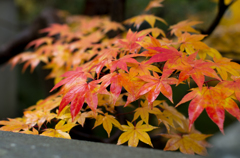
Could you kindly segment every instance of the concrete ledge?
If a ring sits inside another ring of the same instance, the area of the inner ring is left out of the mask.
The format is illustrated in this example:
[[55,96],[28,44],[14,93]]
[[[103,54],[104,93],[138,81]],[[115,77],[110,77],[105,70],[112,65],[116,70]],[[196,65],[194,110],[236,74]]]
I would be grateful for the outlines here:
[[17,133],[0,131],[0,157],[3,158],[64,158],[78,158],[76,157],[84,158],[124,158],[122,157],[131,158],[150,158],[154,157],[165,158],[199,158],[202,156],[190,155],[186,155],[176,152],[167,152],[159,150],[152,149],[138,148],[132,148],[125,146],[120,146],[109,144],[98,143],[90,142],[86,141],[72,140],[57,138],[53,138],[41,136],[37,136]]

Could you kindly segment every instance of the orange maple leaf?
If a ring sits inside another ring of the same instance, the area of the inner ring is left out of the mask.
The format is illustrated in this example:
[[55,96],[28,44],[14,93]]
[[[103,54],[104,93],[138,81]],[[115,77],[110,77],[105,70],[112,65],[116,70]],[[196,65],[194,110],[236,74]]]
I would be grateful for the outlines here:
[[[228,72],[229,73],[234,76],[239,76],[239,72],[236,70],[240,70],[240,65],[234,62],[231,62],[231,59],[225,58],[224,57],[217,59],[219,58],[214,57],[213,60],[215,64],[214,67],[216,67],[216,69],[219,74],[223,80],[227,80],[228,76]],[[227,87],[229,87],[228,85]]]
[[182,21],[174,25],[170,26],[171,32],[171,34],[176,34],[174,35],[179,36],[183,33],[181,32],[184,32],[199,33],[199,31],[198,31],[191,27],[191,26],[202,23],[203,22],[198,21],[194,21],[184,20],[186,21]]
[[233,81],[224,81],[219,83],[218,85],[222,87],[226,88],[232,91],[232,93],[235,93],[235,95],[239,102],[240,100],[240,77],[238,76],[231,76],[232,80]]
[[146,61],[142,61],[141,63],[128,63],[128,66],[131,67],[130,70],[137,75],[141,76],[146,75],[150,75],[150,73],[151,75],[150,70],[153,71],[160,73],[161,73],[161,70],[156,66],[150,64],[146,64]]
[[178,43],[182,44],[180,45],[180,49],[183,53],[184,49],[187,53],[188,54],[192,54],[196,52],[198,50],[200,50],[211,49],[204,43],[200,41],[207,35],[192,35],[186,32],[182,34],[178,37]]
[[151,1],[150,1],[148,5],[145,9],[144,11],[147,11],[153,8],[157,7],[161,7],[164,5],[160,4],[164,1],[162,0],[153,0]]
[[49,37],[44,37],[34,40],[27,45],[26,48],[29,48],[34,45],[34,48],[36,48],[45,43],[48,45],[51,45],[53,40],[53,38]]
[[177,69],[181,71],[179,75],[179,79],[178,83],[180,83],[185,80],[189,78],[191,76],[192,78],[196,83],[200,89],[200,91],[202,87],[205,80],[205,76],[207,76],[218,79],[220,82],[221,80],[215,71],[210,67],[213,67],[215,64],[213,62],[200,60],[192,60],[196,58],[197,52],[193,54],[189,56],[188,57],[185,61],[185,65],[179,65],[179,67]]
[[194,155],[194,153],[205,156],[207,155],[207,151],[205,147],[208,147],[208,144],[206,144],[205,139],[212,135],[206,135],[198,133],[192,133],[188,134],[184,134],[182,135],[174,134],[161,134],[161,136],[168,138],[170,138],[167,143],[164,149],[165,150],[175,150],[179,149],[180,151],[181,152],[185,154],[190,154]]
[[120,77],[121,79],[121,83],[122,85],[128,93],[128,96],[126,104],[123,106],[127,106],[130,103],[138,99],[139,97],[138,93],[139,93],[140,88],[144,85],[145,82],[139,78],[138,77],[135,72],[130,69],[129,73],[120,73],[121,77]]
[[119,48],[125,48],[123,49],[132,53],[134,53],[138,51],[141,47],[137,42],[144,40],[142,39],[147,35],[142,35],[142,33],[140,32],[132,32],[130,28],[127,33],[126,39],[124,39],[118,40],[118,44]]
[[29,130],[29,128],[30,128],[28,124],[26,124],[26,119],[24,118],[18,118],[12,119],[8,118],[8,121],[0,121],[0,125],[5,125],[1,127],[0,130],[6,131],[19,132],[21,130]]
[[48,36],[52,36],[58,34],[60,34],[62,36],[68,36],[66,35],[70,34],[70,30],[68,26],[69,25],[63,24],[65,25],[57,24],[51,24],[51,26],[47,28],[40,30],[40,33],[44,33],[48,32]]

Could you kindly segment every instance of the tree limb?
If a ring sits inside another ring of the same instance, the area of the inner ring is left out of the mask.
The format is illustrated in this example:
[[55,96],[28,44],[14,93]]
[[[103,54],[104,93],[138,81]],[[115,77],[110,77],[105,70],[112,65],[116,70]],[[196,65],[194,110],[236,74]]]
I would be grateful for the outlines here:
[[201,33],[203,34],[207,34],[208,36],[205,37],[205,39],[212,34],[212,33],[218,25],[220,22],[223,16],[226,11],[236,0],[232,0],[227,6],[224,2],[224,0],[219,0],[218,7],[218,11],[217,15],[212,23],[208,29],[204,31],[202,29]]

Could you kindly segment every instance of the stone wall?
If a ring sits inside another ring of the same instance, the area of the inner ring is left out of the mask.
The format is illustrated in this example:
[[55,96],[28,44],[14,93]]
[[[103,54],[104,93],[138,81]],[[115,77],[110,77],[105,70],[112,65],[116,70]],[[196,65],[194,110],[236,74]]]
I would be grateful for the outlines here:
[[[2,65],[0,67],[0,119],[3,119],[9,117],[15,117],[17,113],[17,87],[16,70],[10,70],[10,66]],[[14,4],[14,0],[0,0],[0,47],[1,47],[13,38],[17,31],[17,12],[16,8]]]

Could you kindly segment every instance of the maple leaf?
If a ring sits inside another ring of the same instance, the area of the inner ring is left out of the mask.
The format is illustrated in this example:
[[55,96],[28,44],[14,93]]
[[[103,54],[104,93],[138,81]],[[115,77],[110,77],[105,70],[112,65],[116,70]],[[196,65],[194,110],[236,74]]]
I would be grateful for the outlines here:
[[45,63],[48,63],[48,57],[47,57],[44,55],[39,54],[35,54],[31,52],[26,52],[24,53],[19,54],[11,59],[10,60],[9,62],[12,64],[12,68],[13,67],[18,63],[26,62],[23,67],[22,71],[24,72],[29,65],[31,66],[31,71],[32,73],[35,68],[41,61]]
[[121,48],[125,48],[123,49],[132,53],[134,53],[142,47],[136,42],[142,41],[143,39],[146,35],[142,35],[141,32],[132,32],[131,29],[129,29],[126,36],[126,39],[124,39],[118,40],[118,47]]
[[98,97],[98,106],[104,106],[106,110],[112,113],[115,113],[116,112],[115,109],[116,106],[121,106],[125,104],[125,102],[122,97],[124,96],[124,93],[119,95],[119,96],[116,101],[116,102],[113,101],[114,97],[112,93],[108,94],[99,94]]
[[117,22],[111,21],[105,21],[104,23],[103,21],[104,27],[103,28],[103,32],[106,33],[110,31],[111,30],[117,31],[118,29],[123,30],[125,30],[124,26]]
[[129,69],[135,74],[141,76],[146,75],[150,75],[150,73],[151,75],[150,70],[156,72],[161,73],[161,70],[156,66],[150,64],[146,64],[146,61],[142,61],[141,63],[128,63],[128,66],[132,68]]
[[34,110],[39,111],[37,110],[43,111],[47,113],[59,106],[60,103],[62,98],[58,93],[51,95],[43,100],[39,100],[36,104],[37,105],[34,105],[24,110],[27,111],[32,111]]
[[104,36],[100,31],[96,31],[94,32],[82,37],[81,39],[76,41],[77,42],[72,42],[69,46],[72,51],[76,49],[81,49],[86,50],[87,48],[91,48],[93,45],[93,43],[96,43],[100,41]]
[[179,76],[179,80],[178,83],[180,83],[185,80],[189,78],[191,76],[192,78],[196,83],[200,89],[200,91],[202,87],[205,80],[205,76],[207,76],[218,79],[220,82],[221,80],[217,74],[211,67],[213,67],[215,64],[209,61],[197,60],[192,60],[196,58],[197,52],[188,57],[188,58],[185,62],[186,65],[184,66],[179,66],[178,69],[182,71],[180,72]]
[[176,34],[174,35],[179,36],[183,33],[181,32],[184,32],[199,33],[199,31],[198,31],[191,27],[191,26],[202,23],[203,22],[198,21],[194,21],[184,20],[186,21],[182,21],[174,25],[170,26],[171,32],[171,34]]
[[39,135],[38,129],[37,131],[35,128],[32,128],[32,132],[31,130],[28,130],[20,131],[20,133],[30,134],[35,135]]
[[153,8],[157,7],[161,7],[164,5],[160,4],[164,1],[162,0],[153,0],[151,1],[150,1],[148,5],[145,9],[144,11],[147,11]]
[[192,54],[196,52],[198,50],[205,49],[209,49],[209,47],[204,43],[200,41],[207,35],[192,35],[186,32],[182,34],[178,37],[178,43],[182,44],[180,46],[180,51],[184,52],[183,51],[185,50],[188,54]]
[[156,28],[149,28],[141,31],[142,34],[149,34],[151,32],[153,37],[157,38],[160,34],[161,35],[164,37],[166,37],[166,36],[163,30],[155,27]]
[[128,93],[128,96],[126,104],[123,106],[127,106],[130,103],[138,99],[139,97],[138,92],[139,94],[139,91],[144,84],[144,81],[136,76],[136,73],[130,69],[129,73],[120,73],[121,83],[122,85]]
[[93,111],[90,111],[86,112],[78,113],[78,114],[75,119],[76,123],[77,121],[83,128],[86,118],[95,118],[95,115]]
[[49,110],[48,112],[46,111],[40,110],[37,110],[33,111],[26,111],[25,110],[24,115],[26,118],[26,124],[30,125],[30,127],[32,127],[36,124],[38,125],[38,129],[40,129],[42,125],[45,121],[50,122],[50,120],[51,120],[56,117],[56,114],[52,113],[51,114]]
[[176,128],[177,127],[175,123],[176,122],[178,126],[180,126],[182,129],[184,126],[184,121],[186,120],[185,116],[176,110],[177,109],[173,107],[168,105],[166,102],[160,102],[163,104],[159,104],[160,108],[164,109],[163,110],[163,112],[156,111],[154,114],[155,114],[158,120],[159,125],[162,122],[165,126],[167,129],[169,133],[170,131],[170,126],[174,128]]
[[214,57],[218,59],[222,58],[222,56],[216,49],[212,48],[207,48],[209,49],[201,49],[198,51],[198,55],[200,58],[201,59],[205,60],[203,59],[205,59],[207,55],[211,56],[213,59]]
[[8,121],[0,121],[0,125],[5,125],[1,127],[0,130],[6,131],[19,132],[21,130],[27,130],[29,129],[29,125],[27,124],[26,123],[26,119],[24,118],[18,118],[12,119],[8,118]]
[[232,81],[224,81],[219,83],[218,85],[221,87],[223,87],[229,90],[234,91],[232,92],[236,94],[235,95],[239,102],[240,100],[240,85],[239,87],[240,83],[240,79],[239,75],[237,76],[231,76]]
[[123,144],[124,143],[128,141],[128,146],[135,147],[138,145],[139,141],[139,140],[153,147],[149,135],[145,132],[151,131],[158,127],[156,127],[149,125],[143,124],[143,121],[141,120],[134,126],[132,123],[128,122],[128,126],[126,125],[122,125],[122,129],[121,130],[125,132],[121,134],[118,140],[117,145]]
[[143,15],[139,15],[131,18],[124,21],[124,24],[134,24],[134,27],[135,25],[138,30],[140,26],[144,21],[147,21],[151,26],[153,28],[156,21],[157,20],[163,22],[165,24],[167,24],[165,20],[159,17],[149,14],[141,14]]
[[235,117],[240,121],[240,111],[237,105],[230,96],[232,92],[227,90],[227,89],[217,85],[216,87],[202,87],[202,91],[200,88],[193,88],[191,92],[184,96],[180,102],[175,106],[177,106],[185,102],[192,100],[189,105],[188,111],[189,117],[189,131],[194,122],[202,112],[205,108],[208,115],[214,123],[216,123],[222,133],[224,133],[223,131],[224,115],[224,109],[226,109],[229,113]]
[[66,24],[60,25],[62,24],[51,24],[51,26],[47,28],[40,30],[40,33],[44,33],[48,32],[48,36],[52,36],[58,34],[62,35],[60,36],[65,36],[69,34],[70,34],[70,30],[68,26]]
[[56,124],[55,129],[49,128],[44,130],[44,131],[41,135],[45,136],[54,137],[64,138],[71,139],[70,135],[66,132],[68,132],[75,126],[77,125],[73,123],[67,123],[66,125],[64,120],[62,120],[60,121]]
[[126,71],[127,72],[128,72],[127,63],[128,61],[128,63],[132,63],[139,64],[139,62],[132,58],[128,56],[125,56],[115,61],[113,61],[111,62],[111,66],[110,68],[111,72],[115,71],[117,67],[118,67]]
[[168,62],[174,61],[179,58],[181,58],[182,54],[181,52],[180,52],[176,49],[172,47],[168,46],[168,50],[167,48],[159,47],[149,47],[149,49],[152,49],[161,53],[158,53],[150,58],[146,63],[147,64],[155,62],[159,62],[170,61]]
[[55,89],[64,84],[65,84],[64,88],[62,89],[61,93],[65,94],[64,95],[59,107],[59,114],[63,108],[71,102],[71,106],[70,107],[73,120],[74,120],[75,116],[78,114],[81,109],[83,105],[84,101],[86,101],[89,107],[94,111],[96,111],[97,106],[98,102],[98,98],[97,96],[99,88],[98,83],[101,82],[97,80],[87,83],[87,77],[88,77],[92,78],[91,74],[83,72],[81,67],[75,70],[77,71],[69,71],[62,75],[62,77],[66,77],[65,79],[61,81],[53,87],[51,91]]
[[135,111],[133,121],[132,119],[132,123],[134,121],[140,116],[143,121],[147,124],[148,124],[149,120],[149,113],[158,114],[162,112],[157,108],[154,106],[156,106],[160,103],[162,102],[160,101],[154,101],[153,104],[153,108],[152,108],[148,106],[148,102],[146,99],[144,102],[142,101],[139,103],[143,106],[142,107],[138,107]]
[[[151,49],[148,48],[157,47],[162,47],[162,45],[159,40],[155,38],[150,35],[148,36],[144,39],[145,40],[139,43],[142,47],[143,47],[149,51],[152,51],[152,54],[149,54],[149,56],[152,56],[158,53],[156,52],[158,51]],[[142,54],[144,54],[144,56],[148,56],[148,55],[144,53],[145,51],[141,53]]]
[[[239,72],[236,70],[240,69],[240,65],[234,62],[231,62],[231,59],[225,58],[224,57],[217,59],[219,58],[214,57],[213,60],[215,64],[216,69],[219,74],[223,80],[227,80],[228,76],[228,72],[229,73],[234,76],[239,76]],[[229,87],[228,85],[227,87]]]
[[100,80],[102,82],[99,90],[100,91],[104,89],[110,85],[110,91],[112,95],[113,99],[112,97],[113,102],[111,103],[115,104],[121,92],[122,88],[122,83],[120,74],[119,74],[115,72],[108,74],[102,77]]
[[108,134],[108,137],[110,137],[110,134],[112,130],[112,124],[118,128],[120,129],[122,128],[120,123],[116,120],[114,116],[110,115],[107,114],[109,113],[105,113],[105,116],[99,115],[97,117],[93,128],[94,128],[102,124],[103,124],[103,127]]
[[170,85],[175,84],[177,83],[177,79],[173,78],[168,78],[172,73],[174,71],[170,70],[164,70],[162,76],[160,77],[156,74],[158,73],[153,72],[154,76],[144,75],[146,76],[138,76],[140,77],[137,77],[146,82],[149,82],[144,85],[143,85],[139,91],[138,96],[143,95],[147,93],[146,97],[149,103],[149,105],[152,105],[153,101],[155,101],[161,91],[164,96],[165,96],[172,102],[173,102],[172,97],[172,89]]
[[161,134],[161,136],[168,138],[170,138],[167,143],[164,149],[165,150],[171,150],[171,151],[179,149],[180,151],[181,152],[185,154],[190,154],[194,155],[194,153],[205,156],[207,155],[207,151],[205,147],[207,146],[205,142],[205,139],[212,135],[206,135],[198,133],[192,133],[188,134],[184,134],[182,135],[174,134]]
[[51,45],[53,40],[53,38],[49,37],[44,37],[34,40],[31,42],[26,46],[27,49],[34,45],[34,48],[36,48],[45,43],[48,45]]

